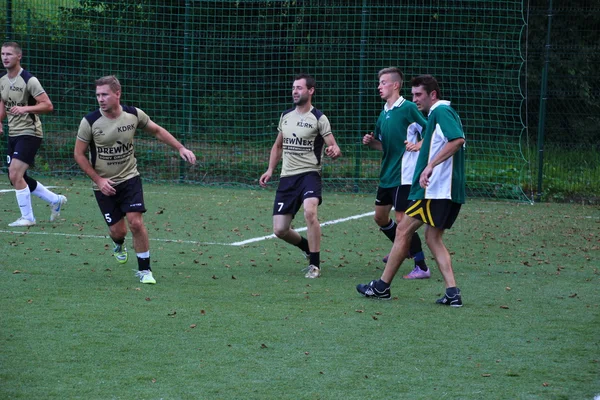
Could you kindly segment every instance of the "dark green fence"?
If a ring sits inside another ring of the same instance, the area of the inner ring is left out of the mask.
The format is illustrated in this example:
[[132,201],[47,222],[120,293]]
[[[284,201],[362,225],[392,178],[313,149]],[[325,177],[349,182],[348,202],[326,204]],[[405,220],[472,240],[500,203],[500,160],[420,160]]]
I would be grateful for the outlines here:
[[[592,116],[591,105],[597,106],[597,84],[586,94],[568,84],[574,97],[564,103],[568,108],[560,108],[564,98],[548,99],[544,128],[545,136],[543,180],[538,186],[538,145],[537,134],[546,21],[542,4],[525,7],[521,1],[441,1],[424,5],[413,2],[383,1],[270,1],[54,0],[21,0],[17,3],[9,1],[0,20],[6,28],[6,37],[20,42],[24,48],[23,66],[39,77],[55,106],[54,113],[44,116],[46,139],[36,171],[63,176],[81,174],[71,157],[77,126],[83,115],[96,107],[93,82],[97,77],[115,73],[124,85],[123,102],[143,109],[196,152],[201,165],[193,168],[182,166],[175,154],[140,134],[135,151],[146,179],[214,184],[254,184],[266,167],[269,151],[275,137],[279,113],[290,106],[292,78],[298,72],[309,72],[317,78],[315,105],[327,114],[345,157],[324,164],[325,181],[331,190],[371,192],[376,189],[380,155],[360,145],[362,135],[372,130],[382,104],[377,92],[377,71],[385,66],[400,66],[408,77],[428,72],[438,77],[444,95],[461,115],[467,136],[468,189],[471,196],[513,199],[545,199],[598,198],[598,162],[579,175],[566,168],[557,175],[548,166],[560,164],[553,157],[554,137],[562,138],[565,117],[583,96],[589,96],[588,106],[577,107],[568,119],[577,132],[563,133],[582,143],[583,125],[592,139],[586,149],[597,146],[598,124],[581,124],[584,116]],[[581,65],[598,65],[592,43],[581,41],[574,66],[577,85],[587,82]],[[563,16],[555,12],[554,19],[565,18],[573,22],[594,10],[575,7]],[[574,147],[560,154],[560,162],[582,153]],[[554,80],[562,77],[548,73],[548,94],[553,95]],[[589,17],[583,29],[597,30],[597,18]],[[576,186],[579,178],[596,177],[594,184]],[[410,88],[405,87],[401,93],[410,100]],[[550,65],[562,62],[551,58]],[[570,176],[563,186],[563,175]]]

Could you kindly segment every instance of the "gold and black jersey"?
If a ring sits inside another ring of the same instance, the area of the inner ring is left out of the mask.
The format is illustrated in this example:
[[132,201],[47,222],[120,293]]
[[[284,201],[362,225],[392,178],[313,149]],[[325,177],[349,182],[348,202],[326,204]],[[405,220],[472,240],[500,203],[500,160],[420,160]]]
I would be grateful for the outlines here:
[[324,148],[324,138],[332,133],[329,121],[325,115],[313,106],[307,114],[299,114],[295,108],[285,111],[281,116],[278,127],[278,131],[283,135],[283,160],[281,173],[281,177],[296,175],[307,172],[315,171],[320,172],[322,167],[321,160]]
[[8,119],[8,131],[10,137],[25,135],[35,136],[42,138],[43,136],[42,124],[38,115],[31,113],[27,113],[20,115],[13,115],[9,110],[15,106],[29,106],[37,104],[35,98],[45,92],[38,79],[29,72],[23,69],[20,72],[15,78],[9,79],[5,70],[0,79],[0,93]]
[[[134,136],[137,128],[143,129],[150,121],[149,117],[141,110],[135,107],[123,105],[121,114],[115,119],[106,118],[99,109],[85,116],[80,123],[77,139],[89,144],[89,160],[96,171],[101,177],[109,179],[118,184],[138,175],[137,164],[134,152]],[[99,190],[94,183],[94,190]]]

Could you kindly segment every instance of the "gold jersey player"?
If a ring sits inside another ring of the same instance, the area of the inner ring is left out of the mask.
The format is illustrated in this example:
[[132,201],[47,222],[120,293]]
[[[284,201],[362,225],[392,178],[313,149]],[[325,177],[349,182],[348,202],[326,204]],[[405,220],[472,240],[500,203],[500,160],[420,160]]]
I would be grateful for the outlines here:
[[[276,236],[291,244],[300,248],[309,260],[309,265],[306,269],[306,278],[316,278],[321,275],[320,262],[320,252],[321,230],[316,209],[322,203],[321,159],[324,151],[326,155],[334,159],[340,156],[341,152],[332,133],[329,121],[323,113],[312,106],[312,97],[315,92],[315,79],[306,74],[300,74],[294,78],[292,93],[294,107],[282,113],[278,127],[278,134],[270,153],[268,169],[259,179],[259,183],[263,188],[271,178],[278,163],[283,159],[279,183],[273,207],[273,229]],[[307,239],[291,228],[292,220],[303,205],[304,216],[307,227]]]
[[143,221],[143,214],[146,210],[143,196],[142,183],[137,167],[137,163],[134,153],[134,134],[138,128],[153,135],[162,142],[177,150],[182,158],[191,164],[195,164],[196,160],[194,153],[186,148],[166,130],[154,122],[141,110],[135,107],[120,104],[121,92],[121,84],[115,76],[108,76],[96,80],[96,97],[100,108],[86,115],[80,123],[74,153],[75,160],[84,172],[92,179],[95,196],[101,212],[109,228],[109,233],[114,243],[114,255],[119,263],[127,263],[128,255],[124,244],[128,224],[133,236],[133,245],[137,256],[138,270],[136,274],[142,283],[152,284],[156,283],[151,271],[148,233]]
[[25,227],[35,225],[36,223],[31,202],[31,193],[50,204],[51,210],[50,221],[54,221],[59,215],[62,207],[67,201],[66,197],[52,192],[39,182],[27,175],[27,169],[34,164],[36,154],[41,145],[43,137],[42,125],[38,115],[51,112],[53,105],[38,79],[29,72],[21,67],[22,50],[19,44],[15,42],[7,42],[2,45],[1,52],[2,62],[7,71],[0,75],[0,136],[3,132],[2,121],[7,115],[9,131],[7,160],[10,183],[15,187],[17,201],[21,212],[21,217],[8,225],[12,227]]

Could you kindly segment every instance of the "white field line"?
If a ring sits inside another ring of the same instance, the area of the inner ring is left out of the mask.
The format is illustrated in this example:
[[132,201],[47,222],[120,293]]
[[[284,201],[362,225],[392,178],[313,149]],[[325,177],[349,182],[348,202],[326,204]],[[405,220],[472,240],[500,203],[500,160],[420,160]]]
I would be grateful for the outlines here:
[[[4,193],[13,192],[16,190],[14,189],[0,189],[0,193]],[[55,188],[61,188],[61,186],[46,186],[46,188],[50,189]]]
[[[204,245],[242,246],[246,244],[265,240],[275,238],[274,234],[258,237],[238,242],[230,243],[204,242],[189,240],[170,239],[150,238],[150,241],[172,243],[178,243]],[[108,239],[109,235],[98,235],[76,234],[61,233],[55,232],[23,231],[0,230],[0,233],[5,233],[19,235],[49,235],[66,237],[83,238],[104,239]],[[325,222],[320,224],[321,227],[329,225],[333,225],[351,220],[358,219],[368,216],[374,215],[374,212],[371,212]],[[306,231],[306,226],[301,228],[295,229],[298,232]]]
[[[325,222],[320,224],[321,227],[329,225],[337,224],[339,223],[374,215],[374,211],[362,214]],[[254,242],[275,238],[274,234],[269,235],[245,240],[243,241],[231,243],[232,246],[239,246]],[[297,232],[307,231],[307,227],[301,227],[303,228],[293,229]]]

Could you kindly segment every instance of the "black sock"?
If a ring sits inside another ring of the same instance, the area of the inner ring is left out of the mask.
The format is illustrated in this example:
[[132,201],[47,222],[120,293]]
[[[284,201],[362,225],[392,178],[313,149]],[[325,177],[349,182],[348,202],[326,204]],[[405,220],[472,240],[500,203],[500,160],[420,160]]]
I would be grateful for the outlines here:
[[150,258],[145,258],[137,257],[138,265],[138,270],[141,271],[146,270],[150,270],[151,272],[150,262]]
[[396,230],[397,226],[396,222],[394,220],[390,219],[387,226],[381,227],[380,226],[380,230],[387,236],[390,241],[394,242],[396,234]]
[[412,236],[409,251],[409,257],[414,258],[418,253],[422,253],[422,246],[420,238],[417,232],[415,232]]
[[310,252],[309,255],[310,264],[320,268],[320,252]]
[[25,173],[24,175],[24,179],[26,182],[30,190],[30,192],[33,192],[37,187],[37,181],[34,179],[30,177]]
[[458,294],[460,294],[460,290],[456,287],[450,287],[446,289],[446,295],[449,297],[454,297]]
[[118,245],[123,245],[124,243],[125,238],[124,240],[124,238],[120,239],[116,239],[112,238],[113,242]]
[[301,239],[300,243],[296,245],[299,248],[306,253],[310,253],[309,246],[307,239],[303,237],[301,237]]
[[378,279],[375,284],[375,288],[380,291],[382,291],[390,287],[390,284],[383,281],[384,280]]

